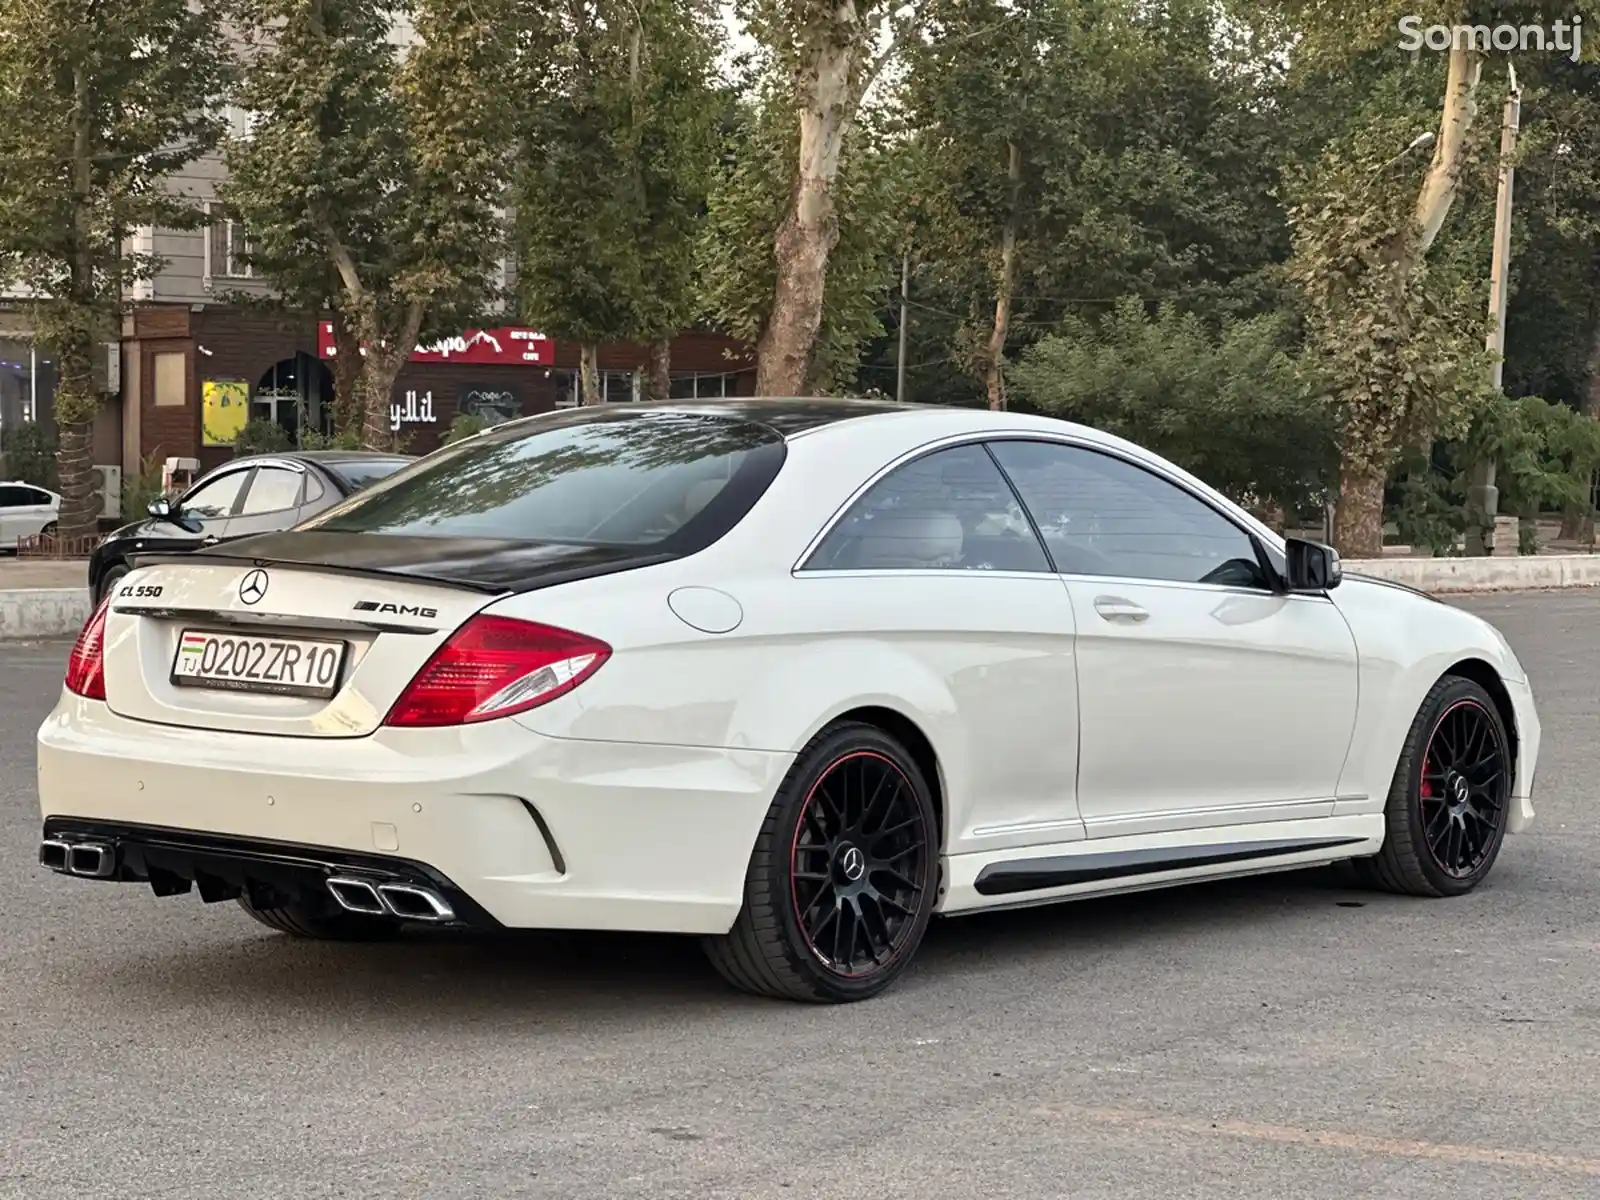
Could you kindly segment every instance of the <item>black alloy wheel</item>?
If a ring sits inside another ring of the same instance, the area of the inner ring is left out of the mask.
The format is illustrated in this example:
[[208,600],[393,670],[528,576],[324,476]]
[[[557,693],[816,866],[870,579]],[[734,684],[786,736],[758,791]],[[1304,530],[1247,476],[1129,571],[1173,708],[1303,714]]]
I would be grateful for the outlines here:
[[1507,776],[1503,739],[1491,711],[1473,698],[1457,700],[1440,718],[1425,749],[1418,791],[1426,845],[1434,864],[1454,879],[1470,878],[1491,854],[1504,825],[1506,801],[1502,784]]
[[1432,897],[1460,895],[1473,889],[1489,874],[1503,843],[1510,811],[1514,763],[1506,726],[1493,699],[1481,685],[1463,677],[1446,675],[1435,684],[1422,704],[1406,740],[1387,803],[1385,843],[1378,856],[1362,861],[1367,880],[1389,891]]
[[710,960],[735,986],[759,994],[801,1000],[836,1002],[859,1000],[878,994],[902,971],[920,943],[937,897],[939,856],[936,820],[930,791],[915,762],[898,743],[876,728],[850,723],[825,731],[798,757],[763,824],[748,872],[744,906],[730,934],[706,940]]

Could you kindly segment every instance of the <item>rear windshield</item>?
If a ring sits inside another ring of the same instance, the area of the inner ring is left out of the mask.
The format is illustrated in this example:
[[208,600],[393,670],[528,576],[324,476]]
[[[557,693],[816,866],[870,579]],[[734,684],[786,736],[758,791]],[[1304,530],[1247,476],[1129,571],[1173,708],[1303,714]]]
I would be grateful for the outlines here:
[[760,424],[718,416],[673,412],[575,414],[523,422],[480,435],[430,455],[407,470],[351,498],[301,527],[335,532],[547,542],[689,551],[710,543],[738,521],[770,483],[785,455],[781,436]]
[[351,491],[358,491],[379,480],[386,478],[411,463],[412,459],[398,458],[394,459],[356,460],[342,460],[327,464],[349,487]]

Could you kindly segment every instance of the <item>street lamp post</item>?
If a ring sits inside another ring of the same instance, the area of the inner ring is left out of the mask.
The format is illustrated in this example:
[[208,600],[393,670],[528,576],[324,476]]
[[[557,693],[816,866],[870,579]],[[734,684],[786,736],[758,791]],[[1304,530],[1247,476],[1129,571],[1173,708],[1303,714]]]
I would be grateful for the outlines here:
[[[1492,323],[1485,346],[1493,356],[1490,379],[1492,388],[1498,393],[1502,385],[1507,313],[1509,263],[1514,179],[1513,161],[1520,121],[1520,89],[1513,66],[1508,66],[1510,86],[1504,108],[1490,284],[1489,314]],[[1463,549],[1468,556],[1483,556],[1493,553],[1495,520],[1498,504],[1495,458],[1490,454],[1473,465],[1467,496],[1467,522]]]

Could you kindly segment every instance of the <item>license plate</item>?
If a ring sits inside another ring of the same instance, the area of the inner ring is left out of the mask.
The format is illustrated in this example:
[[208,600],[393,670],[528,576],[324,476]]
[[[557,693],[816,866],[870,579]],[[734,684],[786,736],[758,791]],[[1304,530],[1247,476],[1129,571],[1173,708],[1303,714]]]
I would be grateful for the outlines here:
[[267,637],[187,630],[183,631],[171,675],[174,684],[240,691],[328,698],[337,691],[346,650],[344,641]]

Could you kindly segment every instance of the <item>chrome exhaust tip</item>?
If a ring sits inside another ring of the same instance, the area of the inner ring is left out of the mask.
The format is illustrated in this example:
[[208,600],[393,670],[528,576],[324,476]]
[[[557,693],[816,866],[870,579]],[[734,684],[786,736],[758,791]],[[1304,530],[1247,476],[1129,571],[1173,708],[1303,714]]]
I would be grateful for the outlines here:
[[369,915],[385,915],[387,910],[370,882],[358,879],[335,877],[326,880],[326,887],[338,904],[347,911]]
[[431,890],[406,884],[381,884],[375,889],[390,913],[403,919],[430,922],[452,921],[456,918],[453,909],[441,896]]
[[47,838],[41,842],[39,852],[39,861],[42,866],[59,873],[70,873],[68,865],[71,847],[67,842]]
[[113,846],[96,843],[78,843],[69,846],[66,861],[67,871],[77,876],[93,878],[109,878],[115,873],[116,858]]

